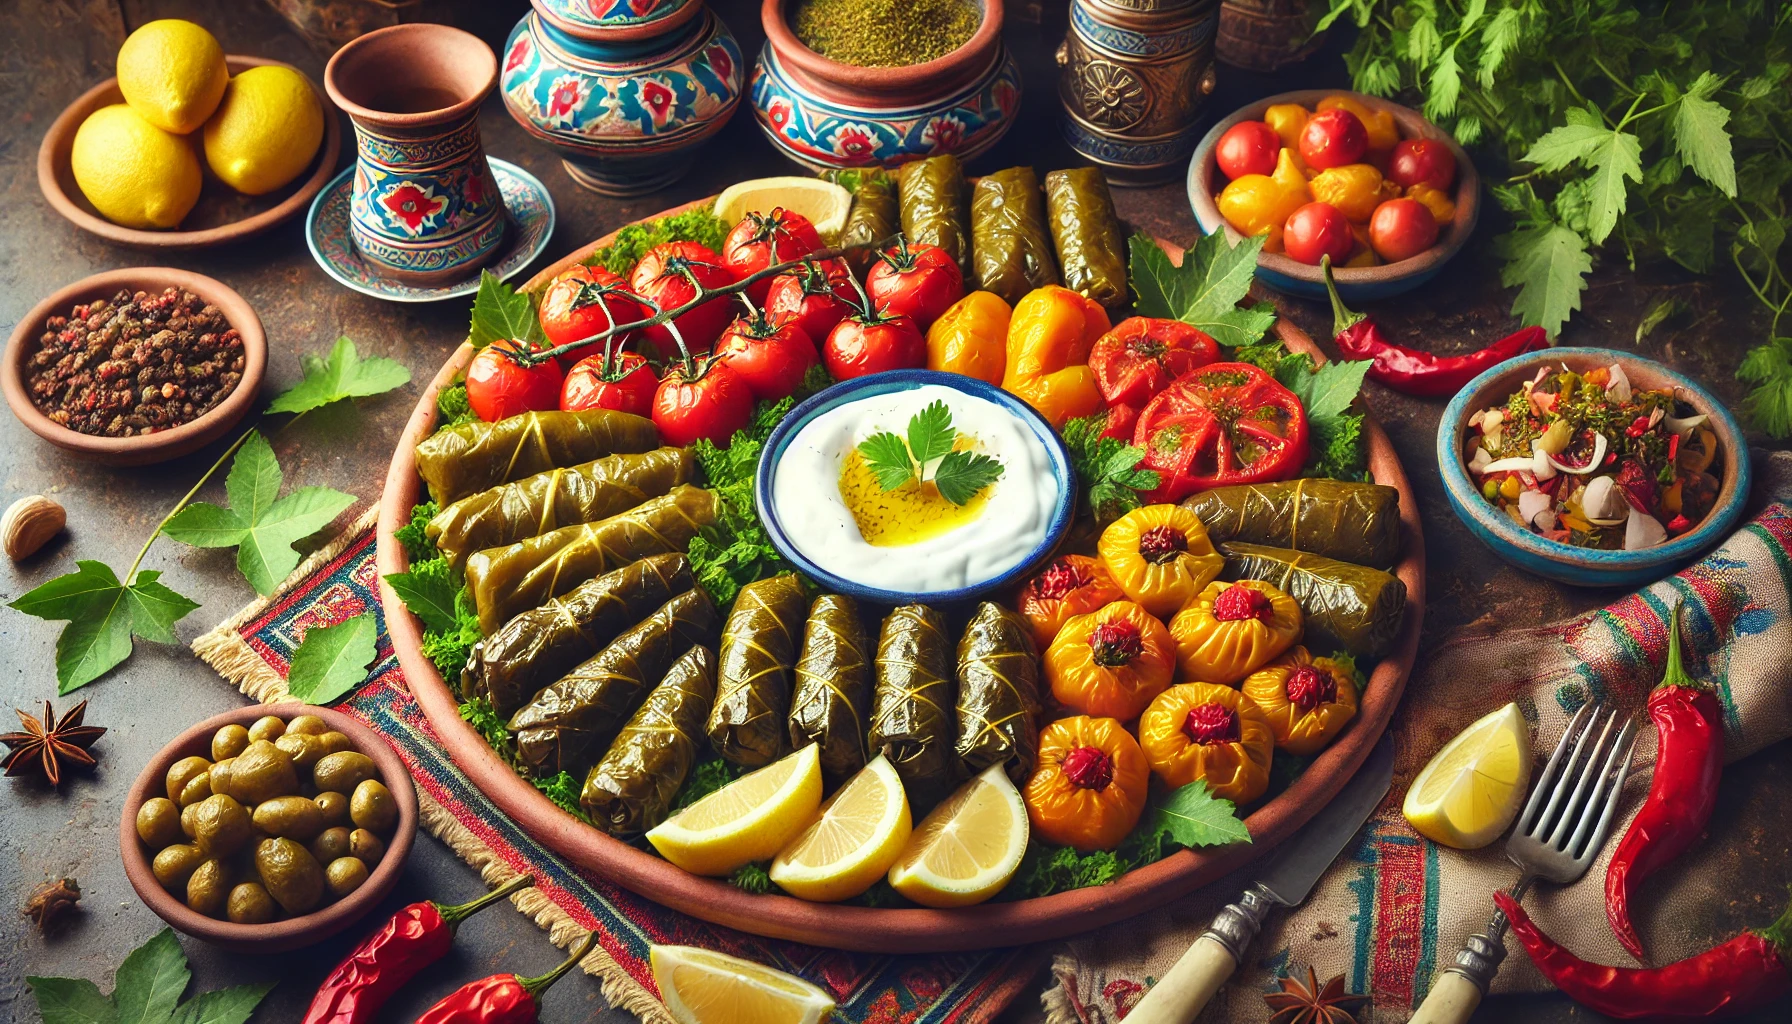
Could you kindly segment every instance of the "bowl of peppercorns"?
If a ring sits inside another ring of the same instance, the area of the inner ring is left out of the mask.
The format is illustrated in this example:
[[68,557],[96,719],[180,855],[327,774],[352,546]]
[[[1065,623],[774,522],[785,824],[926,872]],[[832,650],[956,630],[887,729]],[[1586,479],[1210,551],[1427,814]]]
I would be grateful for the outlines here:
[[13,412],[34,434],[80,457],[109,465],[146,465],[185,455],[219,438],[242,419],[254,402],[265,369],[266,338],[258,316],[238,293],[212,278],[177,269],[144,267],[109,271],[84,278],[48,296],[18,322],[0,359],[0,388]]

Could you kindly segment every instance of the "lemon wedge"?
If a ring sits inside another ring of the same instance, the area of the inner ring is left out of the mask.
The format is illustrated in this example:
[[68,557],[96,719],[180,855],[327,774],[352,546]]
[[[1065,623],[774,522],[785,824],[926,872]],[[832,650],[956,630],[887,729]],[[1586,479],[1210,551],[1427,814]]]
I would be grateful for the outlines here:
[[890,883],[900,894],[924,906],[940,908],[967,906],[985,901],[1001,890],[1018,868],[1030,837],[1028,817],[1022,797],[999,764],[988,769],[959,788],[920,823],[888,874]]
[[666,859],[692,873],[711,876],[725,875],[748,863],[772,858],[813,820],[821,799],[822,783],[817,745],[811,744],[704,797],[647,833],[647,838]]
[[751,213],[766,214],[777,208],[800,214],[809,220],[824,239],[830,239],[844,229],[852,200],[851,194],[841,186],[815,178],[796,176],[777,176],[740,182],[726,188],[718,197],[715,204],[715,217],[732,226]]
[[1419,833],[1441,844],[1460,849],[1478,849],[1494,841],[1509,827],[1523,800],[1531,768],[1529,729],[1516,703],[1509,703],[1473,723],[1450,741],[1422,769],[1409,787],[1403,806],[1404,816]]
[[663,1002],[678,1024],[817,1024],[828,1019],[836,1005],[826,992],[804,980],[754,962],[691,946],[655,945],[650,948],[650,965]]
[[775,858],[769,870],[770,879],[791,894],[809,901],[832,902],[860,895],[886,873],[901,852],[913,829],[902,781],[886,757],[879,755],[851,778],[821,808],[819,816]]

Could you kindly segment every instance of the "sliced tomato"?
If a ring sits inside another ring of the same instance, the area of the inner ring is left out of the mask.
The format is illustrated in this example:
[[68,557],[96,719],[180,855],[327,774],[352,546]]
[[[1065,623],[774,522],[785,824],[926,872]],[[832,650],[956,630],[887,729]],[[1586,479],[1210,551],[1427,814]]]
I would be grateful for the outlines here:
[[1097,339],[1087,360],[1106,403],[1142,406],[1176,379],[1191,371],[1219,360],[1219,346],[1212,337],[1197,328],[1176,320],[1132,316]]
[[1134,429],[1134,443],[1146,453],[1139,467],[1158,471],[1161,486],[1149,496],[1152,502],[1175,502],[1192,493],[1220,486],[1268,482],[1292,478],[1302,469],[1308,455],[1308,422],[1299,398],[1258,366],[1241,363],[1214,363],[1175,380],[1144,408]]

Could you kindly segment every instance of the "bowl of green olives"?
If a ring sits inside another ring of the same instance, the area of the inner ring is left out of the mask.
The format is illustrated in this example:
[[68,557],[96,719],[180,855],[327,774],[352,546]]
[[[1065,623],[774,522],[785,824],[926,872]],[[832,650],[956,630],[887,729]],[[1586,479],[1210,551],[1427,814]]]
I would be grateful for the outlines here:
[[341,712],[301,704],[244,707],[197,723],[161,750],[132,785],[121,818],[120,850],[128,878],[148,907],[180,932],[242,951],[272,953],[307,946],[345,929],[380,901],[396,883],[417,831],[418,804],[411,778],[397,754],[376,733]]

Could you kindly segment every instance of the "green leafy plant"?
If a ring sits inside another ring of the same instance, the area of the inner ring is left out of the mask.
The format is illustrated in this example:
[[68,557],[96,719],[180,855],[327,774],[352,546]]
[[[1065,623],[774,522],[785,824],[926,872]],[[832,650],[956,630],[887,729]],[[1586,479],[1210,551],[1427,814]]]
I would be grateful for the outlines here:
[[330,703],[350,692],[367,679],[367,670],[376,657],[377,630],[373,616],[361,615],[333,625],[310,628],[290,661],[287,683],[288,691],[294,697],[308,704],[319,705]]
[[1185,254],[1179,267],[1149,235],[1137,234],[1130,239],[1129,272],[1139,315],[1179,320],[1207,332],[1217,343],[1229,347],[1254,344],[1273,326],[1275,315],[1271,303],[1258,303],[1249,307],[1239,307],[1251,287],[1258,255],[1267,239],[1261,235],[1245,239],[1232,246],[1222,231],[1199,238]]
[[964,505],[1003,474],[1003,464],[990,456],[955,448],[960,435],[952,423],[950,411],[943,401],[936,400],[910,418],[905,437],[886,430],[874,433],[857,446],[857,450],[885,492],[895,490],[910,482],[933,482],[942,497],[955,505]]
[[471,312],[468,339],[475,347],[483,347],[497,341],[525,342],[531,345],[545,341],[533,300],[530,295],[511,288],[488,269],[481,273],[480,283]]
[[1062,431],[1062,437],[1070,454],[1073,470],[1083,487],[1090,509],[1098,522],[1112,521],[1142,504],[1141,494],[1156,489],[1160,483],[1159,474],[1152,470],[1136,468],[1144,456],[1144,451],[1119,439],[1100,436],[1106,427],[1108,414],[1104,412],[1068,421]]
[[[1627,0],[1402,0],[1332,0],[1320,27],[1348,17],[1361,30],[1346,60],[1357,89],[1374,95],[1422,99],[1425,114],[1471,146],[1499,204],[1512,215],[1515,229],[1498,240],[1505,258],[1501,283],[1518,289],[1512,312],[1554,335],[1578,308],[1594,258],[1666,259],[1697,273],[1732,268],[1770,315],[1767,349],[1789,343],[1779,326],[1792,301],[1792,286],[1781,251],[1792,219],[1786,186],[1792,179],[1792,107],[1785,98],[1792,81],[1792,5],[1777,3],[1632,3]],[[1742,379],[1757,386],[1748,404],[1760,427],[1776,437],[1792,432],[1792,417],[1777,417],[1792,391],[1792,364],[1758,348],[1743,363]]]
[[465,383],[461,382],[444,387],[438,393],[436,402],[438,413],[438,429],[457,426],[466,423],[479,421],[478,415],[471,410]]
[[300,382],[270,403],[268,413],[304,413],[348,398],[373,396],[394,390],[410,382],[411,374],[407,368],[395,360],[383,357],[361,359],[354,341],[345,336],[339,337],[326,358],[304,353],[300,358],[304,376]]
[[115,973],[113,994],[106,996],[91,980],[53,977],[25,977],[44,1024],[243,1024],[276,983],[252,984],[204,992],[182,1003],[181,998],[192,978],[187,959],[171,929],[165,928],[128,955]]

